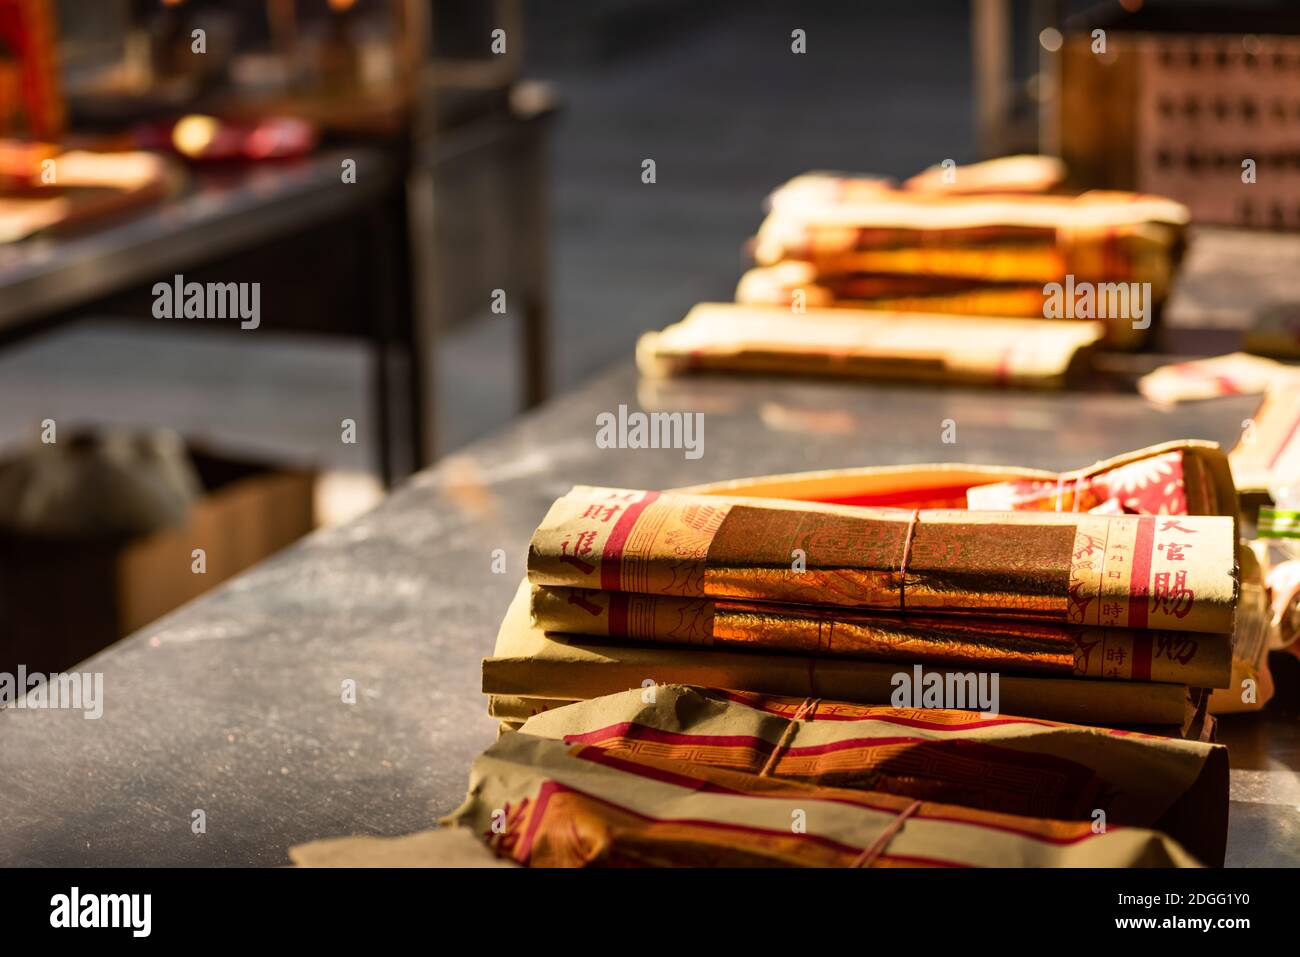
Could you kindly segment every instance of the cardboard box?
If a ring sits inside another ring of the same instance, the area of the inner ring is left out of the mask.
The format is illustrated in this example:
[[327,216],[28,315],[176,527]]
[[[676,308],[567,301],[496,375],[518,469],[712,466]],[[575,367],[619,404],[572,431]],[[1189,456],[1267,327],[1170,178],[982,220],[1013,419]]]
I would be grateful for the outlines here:
[[[188,524],[124,542],[29,535],[0,530],[0,672],[14,673],[20,663],[31,673],[65,669],[172,610],[305,535],[314,527],[313,498],[315,475],[190,450],[205,491],[192,508]],[[195,573],[193,552],[203,548],[206,572]]]

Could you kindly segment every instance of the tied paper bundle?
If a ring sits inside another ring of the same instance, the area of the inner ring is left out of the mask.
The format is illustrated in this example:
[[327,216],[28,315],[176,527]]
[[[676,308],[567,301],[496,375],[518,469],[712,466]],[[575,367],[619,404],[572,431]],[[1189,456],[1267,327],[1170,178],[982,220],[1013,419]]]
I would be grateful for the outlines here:
[[803,374],[1005,386],[1058,387],[1081,373],[1105,329],[1100,323],[988,318],[977,322],[959,316],[904,312],[809,308],[794,318],[787,307],[701,302],[683,320],[657,332],[644,333],[637,344],[637,366],[646,376],[663,377],[701,371]]
[[467,800],[443,822],[481,835],[499,856],[528,866],[559,867],[636,865],[861,867],[914,866],[1196,866],[1196,859],[1172,839],[1155,831],[1120,826],[1098,834],[1090,821],[1064,821],[1011,815],[877,792],[828,787],[609,748],[564,742],[508,732],[474,762]]
[[1216,446],[1173,443],[1103,461],[1084,469],[1059,474],[1054,480],[1009,481],[971,487],[966,494],[968,507],[977,510],[1037,510],[1115,514],[1178,515],[1233,515],[1236,510],[1236,492],[1226,459]]
[[[676,683],[871,704],[896,703],[900,672],[906,672],[915,688],[938,687],[952,691],[947,704],[959,708],[980,708],[978,677],[968,666],[960,670],[916,664],[901,669],[899,663],[844,657],[643,642],[627,642],[546,631],[530,620],[530,585],[523,582],[503,619],[492,656],[483,660],[482,685],[490,713],[509,731],[531,715],[560,705],[640,687],[650,675],[658,684]],[[1203,737],[1210,727],[1203,713],[1207,694],[1177,683],[1042,676],[1005,672],[998,679],[999,711],[1081,724],[1127,727],[1154,727],[1193,738]],[[1218,636],[1181,634],[1202,641]]]
[[1227,751],[1220,745],[1046,721],[940,709],[907,709],[721,691],[674,685],[656,687],[652,696],[640,688],[547,711],[531,718],[521,727],[524,733],[660,759],[690,762],[822,786],[876,791],[1004,813],[1067,820],[1095,820],[1100,809],[1108,826],[1150,827],[1169,834],[1207,863],[1221,865],[1226,841],[1228,790]]
[[907,614],[979,615],[1107,628],[1125,627],[1231,634],[1238,590],[1234,520],[1225,516],[1166,517],[1043,512],[977,512],[957,510],[867,508],[770,499],[747,499],[579,486],[555,502],[529,543],[528,576],[532,584],[687,598],[719,598],[870,609]]
[[843,608],[831,610],[811,606],[701,598],[682,598],[535,585],[531,598],[532,624],[548,632],[650,642],[856,658],[1056,676],[1166,682],[1206,688],[1227,687],[1232,673],[1232,643],[1229,635],[1077,626],[965,616],[871,614]]

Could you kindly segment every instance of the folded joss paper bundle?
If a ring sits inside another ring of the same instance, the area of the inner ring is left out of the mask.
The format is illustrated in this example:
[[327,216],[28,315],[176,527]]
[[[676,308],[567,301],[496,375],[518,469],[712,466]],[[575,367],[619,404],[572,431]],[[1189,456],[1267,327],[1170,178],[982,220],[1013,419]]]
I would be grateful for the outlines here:
[[754,258],[765,266],[788,259],[803,260],[867,250],[900,250],[923,253],[939,249],[995,249],[1008,246],[1040,256],[1057,255],[1057,271],[1027,277],[1050,279],[1071,271],[1081,278],[1138,278],[1115,273],[1132,268],[1147,249],[1167,249],[1177,242],[1191,215],[1184,205],[1168,198],[1127,192],[1097,190],[1072,195],[999,191],[993,183],[988,191],[967,193],[921,188],[897,189],[877,178],[831,173],[801,174],[775,190],[768,200],[769,214],[758,230]]
[[780,698],[673,685],[625,692],[549,711],[503,737],[473,764],[468,797],[438,828],[398,838],[352,837],[323,840],[291,848],[290,857],[298,866],[774,866],[849,867],[1020,866],[1189,866],[1221,863],[1226,829],[1227,763],[1223,747],[1007,716],[992,717],[957,711],[863,707],[832,701]]
[[1185,221],[1186,209],[1173,201],[1127,194],[1095,193],[1072,197],[1039,196],[955,197],[920,195],[897,192],[851,202],[809,203],[789,211],[770,214],[758,231],[753,252],[760,266],[798,260],[812,263],[819,276],[872,275],[981,279],[990,282],[1053,282],[1069,274],[1081,280],[1151,282],[1154,294],[1163,295],[1171,279],[1171,255]]
[[528,578],[534,584],[688,598],[720,598],[871,609],[909,614],[976,615],[1110,628],[1127,627],[1230,634],[1238,589],[1234,520],[1225,516],[1152,516],[1032,511],[990,512],[947,509],[897,509],[578,486],[554,503],[529,543]]
[[637,366],[646,376],[663,377],[701,371],[804,374],[1007,386],[1058,387],[1085,371],[1091,351],[1101,339],[1105,328],[1099,323],[988,317],[976,323],[967,317],[913,312],[810,308],[794,317],[788,307],[701,302],[680,322],[641,336],[637,348]]
[[1090,821],[1066,821],[1012,815],[875,791],[822,786],[700,763],[665,759],[623,749],[576,744],[515,732],[505,734],[473,763],[467,800],[443,822],[480,834],[499,856],[530,866],[559,867],[630,865],[749,866],[1196,866],[1196,859],[1169,836],[1142,828],[1118,827],[1097,832]]
[[1045,297],[1042,283],[1011,282],[987,283],[974,278],[853,274],[827,275],[819,272],[817,263],[788,260],[769,266],[753,267],[744,273],[738,283],[734,297],[737,304],[781,306],[789,313],[791,308],[830,307],[895,312],[958,314],[969,316],[1044,318]]
[[[645,682],[693,684],[787,696],[811,697],[885,705],[895,699],[898,673],[921,671],[917,684],[935,681],[959,694],[970,691],[971,666],[922,665],[815,654],[742,650],[725,647],[622,641],[546,631],[530,619],[531,586],[523,582],[503,619],[492,655],[482,662],[482,691],[489,696],[489,713],[511,725],[560,701],[584,700],[642,686]],[[999,710],[1008,713],[1085,724],[1126,727],[1157,727],[1196,738],[1204,734],[1204,695],[1180,683],[1064,677],[1007,672],[999,675]],[[970,695],[965,707],[978,708],[977,695]],[[1197,640],[1218,636],[1194,635]]]
[[1061,185],[1067,172],[1063,162],[1056,157],[1030,154],[1020,154],[961,165],[937,164],[898,184],[885,177],[827,171],[816,171],[797,176],[777,188],[768,196],[766,204],[769,211],[776,213],[794,212],[812,202],[847,202],[873,198],[900,188],[914,193],[949,195],[994,193],[1003,194],[1034,194],[1047,192]]
[[[767,268],[798,262],[806,262],[815,278],[833,288],[847,282],[912,277],[933,279],[936,294],[955,279],[992,291],[1007,286],[1036,286],[1039,293],[1037,315],[1052,318],[1088,318],[1116,320],[1115,336],[1121,341],[1138,341],[1139,336],[1123,335],[1117,321],[1134,316],[1111,315],[1110,287],[1101,291],[1072,285],[1068,309],[1065,304],[1066,289],[1043,288],[1052,283],[1064,283],[1069,275],[1078,282],[1115,283],[1141,282],[1150,284],[1151,304],[1163,300],[1171,279],[1170,241],[1137,233],[1116,248],[1113,241],[1088,243],[1078,239],[1064,250],[1052,241],[999,245],[950,246],[926,232],[909,240],[927,245],[914,248],[883,247],[854,245],[881,239],[894,242],[909,241],[905,235],[838,229],[805,229],[801,235],[776,237],[760,231],[757,249],[761,255],[773,245],[778,249],[767,256],[786,255],[809,257],[773,261]],[[738,287],[737,301],[746,301],[747,287]],[[753,285],[755,278],[749,277],[745,286]],[[1128,304],[1130,310],[1145,304]]]
[[950,161],[936,164],[902,182],[903,189],[952,195],[974,193],[1044,193],[1061,186],[1068,173],[1064,162],[1057,157],[1037,154],[1017,154],[956,166]]
[[[502,624],[493,655],[483,663],[483,686],[493,716],[514,724],[541,710],[639,685],[648,678],[785,695],[809,696],[880,704],[890,702],[899,665],[925,663],[925,671],[947,678],[953,669],[1000,668],[1002,711],[1092,725],[1161,727],[1199,736],[1209,729],[1199,717],[1203,695],[1188,688],[1223,686],[1225,651],[1234,639],[1224,632],[1176,632],[1148,621],[1147,629],[1080,623],[1033,621],[942,611],[938,635],[910,626],[917,617],[933,622],[934,612],[899,614],[896,607],[871,610],[787,599],[641,593],[607,588],[598,574],[559,585],[523,583]],[[1238,507],[1225,455],[1211,442],[1181,441],[1130,452],[1071,472],[1054,473],[1020,467],[949,464],[848,469],[737,479],[681,491],[712,503],[734,504],[776,497],[811,506],[902,506],[908,509],[962,508],[975,489],[1006,492],[997,502],[1007,508],[1067,510],[1091,503],[1075,489],[1106,486],[1101,512],[1121,511],[1155,515],[1218,514],[1230,525]],[[1085,628],[1110,627],[1105,636],[1121,643],[1077,644],[1067,659],[1061,646],[999,641],[1026,625],[1034,635],[1081,635]],[[573,544],[592,549],[578,557],[585,566],[604,556],[608,540],[598,531]],[[738,610],[725,616],[745,629],[720,631],[713,621],[719,603]],[[1232,683],[1254,667],[1233,653]],[[647,543],[637,524],[631,547],[633,565]],[[699,547],[672,558],[681,568],[700,559]],[[778,606],[781,617],[751,615],[754,606]],[[1023,493],[1039,486],[1052,489],[1052,500]],[[1258,588],[1253,572],[1242,593],[1253,598]],[[1028,667],[1016,666],[1015,657],[1029,651]],[[1123,487],[1112,472],[1126,475]]]
[[822,786],[876,791],[1004,813],[1064,820],[1105,821],[1106,826],[1150,827],[1168,833],[1205,863],[1221,865],[1226,837],[1228,790],[1227,750],[1221,745],[1025,718],[939,709],[909,709],[762,695],[673,685],[623,692],[546,711],[526,720],[522,732],[576,744],[616,749],[629,755],[690,762]]
[[1227,687],[1231,676],[1232,644],[1230,635],[1083,626],[967,616],[872,614],[850,609],[724,599],[687,598],[534,585],[529,609],[533,625],[550,632],[672,644],[848,657],[1058,676],[1168,682],[1207,688]]

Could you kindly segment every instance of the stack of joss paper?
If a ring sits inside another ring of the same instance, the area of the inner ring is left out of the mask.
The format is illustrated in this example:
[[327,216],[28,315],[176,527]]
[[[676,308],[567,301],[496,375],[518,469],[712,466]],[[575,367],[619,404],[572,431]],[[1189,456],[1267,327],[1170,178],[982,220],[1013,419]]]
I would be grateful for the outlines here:
[[[511,724],[547,708],[656,681],[880,704],[897,702],[902,673],[913,687],[968,687],[971,697],[962,707],[978,708],[972,675],[997,673],[1001,710],[1012,714],[1109,726],[1164,726],[1202,734],[1189,719],[1206,697],[1199,689],[1225,688],[1232,682],[1234,617],[1240,588],[1234,494],[1222,452],[1207,443],[1173,443],[1058,476],[1010,469],[1014,481],[997,481],[991,471],[938,466],[911,476],[892,470],[888,486],[860,496],[847,495],[840,476],[821,476],[820,501],[762,498],[739,482],[720,495],[577,487],[554,504],[530,544],[529,573],[502,625],[494,655],[484,662],[484,687],[493,715]],[[971,508],[954,508],[952,475],[965,475],[958,490]]]
[[[1188,866],[1223,863],[1228,803],[1227,751],[1185,723],[1194,688],[1223,687],[1232,668],[1234,613],[1240,618],[1235,495],[1225,456],[1211,443],[1188,441],[1140,450],[1069,473],[955,465],[834,472],[740,480],[708,490],[668,492],[577,487],[554,503],[530,543],[528,573],[482,674],[503,734],[472,766],[468,796],[437,830],[391,839],[356,837],[315,842],[290,851],[300,866],[596,866]],[[1171,733],[1153,734],[1114,725],[1161,725]],[[899,702],[900,676],[921,692]],[[807,498],[763,498],[778,489]]]
[[536,867],[659,866],[949,867],[954,866],[1182,866],[1223,863],[1229,786],[1226,751],[1219,745],[1030,719],[942,709],[904,709],[666,685],[618,693],[541,713],[501,739],[473,763],[467,800],[442,822],[444,828],[395,839],[343,838],[293,848],[291,858],[303,866],[498,866],[504,862]]
[[[1163,197],[1102,190],[1069,195],[1056,191],[1065,172],[1057,160],[1022,155],[967,167],[933,168],[897,186],[883,179],[816,172],[799,176],[777,189],[768,200],[769,212],[752,244],[756,266],[742,277],[735,296],[738,303],[792,306],[856,306],[887,311],[1104,320],[1107,344],[1127,348],[1141,342],[1151,311],[1166,298],[1189,216],[1185,206]],[[1116,309],[1119,286],[1101,288],[1101,284],[1150,284],[1139,321],[1135,302]]]
[[769,212],[751,245],[757,265],[741,278],[733,303],[700,303],[680,322],[640,338],[637,361],[644,375],[663,377],[698,371],[782,373],[937,381],[970,384],[1058,387],[1086,368],[1094,346],[1129,348],[1140,344],[1168,290],[1182,247],[1188,209],[1163,197],[1117,192],[1060,193],[1061,163],[1044,157],[1021,156],[966,167],[934,168],[898,185],[883,179],[824,173],[800,175],[775,191],[769,199]]

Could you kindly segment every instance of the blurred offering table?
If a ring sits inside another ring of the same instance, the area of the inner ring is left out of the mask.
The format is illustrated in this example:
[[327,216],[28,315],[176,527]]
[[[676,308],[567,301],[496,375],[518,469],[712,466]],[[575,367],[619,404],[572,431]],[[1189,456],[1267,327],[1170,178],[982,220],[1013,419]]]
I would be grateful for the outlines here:
[[[83,231],[46,235],[0,247],[0,344],[44,331],[88,313],[170,323],[179,328],[232,331],[247,335],[288,332],[330,333],[362,338],[372,345],[376,399],[381,429],[380,464],[385,475],[393,474],[404,451],[408,460],[424,412],[415,387],[400,388],[394,372],[397,356],[414,343],[409,307],[404,168],[397,155],[356,147],[296,161],[208,168],[195,172],[180,194],[128,215],[100,222]],[[172,281],[179,273],[187,283],[260,283],[260,325],[243,331],[238,319],[154,319],[153,284]],[[343,182],[343,162],[356,162],[355,183]],[[397,434],[398,421],[409,421],[406,439]]]
[[[523,573],[528,537],[552,500],[576,483],[663,488],[749,475],[838,467],[952,461],[1065,469],[1173,438],[1205,438],[1231,445],[1258,400],[1235,396],[1160,412],[1112,379],[1086,394],[926,389],[754,378],[645,382],[626,364],[416,477],[374,512],[348,525],[318,533],[80,666],[104,674],[104,712],[97,721],[68,710],[0,713],[0,804],[6,809],[0,853],[4,865],[282,865],[289,845],[349,833],[396,835],[424,828],[463,799],[470,761],[496,737],[479,688],[480,659],[493,648],[497,627]],[[1222,719],[1234,769],[1228,857],[1229,865],[1300,864],[1300,729],[1295,718],[1262,713]],[[681,450],[612,450],[595,446],[596,416],[619,407],[705,413],[703,457],[690,461]],[[205,812],[206,834],[190,831],[195,810]],[[505,573],[493,574],[495,549],[505,553]],[[956,443],[944,444],[945,420],[955,423]],[[343,700],[347,681],[356,684],[355,704]]]
[[[75,233],[48,234],[0,247],[0,345],[90,313],[257,334],[291,332],[324,333],[362,339],[371,349],[373,396],[378,419],[380,471],[389,482],[433,461],[435,455],[433,358],[441,331],[470,315],[489,315],[501,285],[521,318],[518,343],[524,405],[531,408],[546,396],[548,348],[545,151],[558,103],[545,85],[523,84],[507,109],[387,147],[349,145],[294,161],[199,168],[181,194]],[[260,326],[246,331],[233,319],[154,319],[152,285],[178,275],[187,283],[260,283]]]

